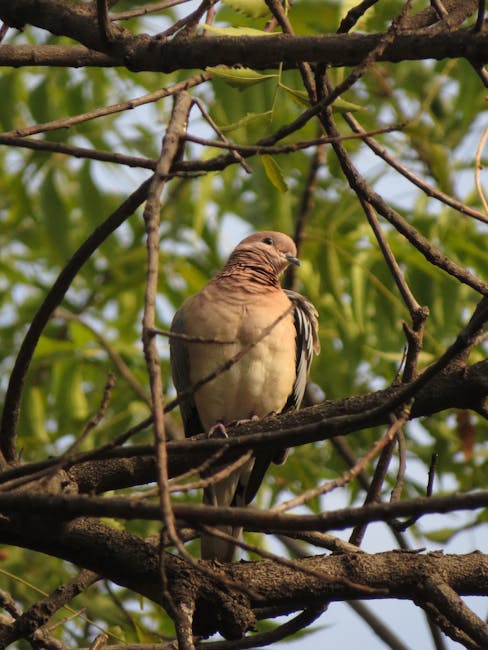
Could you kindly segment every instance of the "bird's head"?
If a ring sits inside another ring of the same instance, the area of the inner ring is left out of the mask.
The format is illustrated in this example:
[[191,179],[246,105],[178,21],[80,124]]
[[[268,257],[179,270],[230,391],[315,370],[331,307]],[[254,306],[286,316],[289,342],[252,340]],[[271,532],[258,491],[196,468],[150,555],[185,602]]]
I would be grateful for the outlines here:
[[287,267],[290,264],[300,265],[300,262],[296,256],[297,252],[296,246],[293,240],[288,236],[282,233],[274,231],[262,231],[250,235],[240,242],[231,255],[229,263],[238,260],[242,264],[247,264],[250,266],[261,266],[268,269],[271,267],[272,271],[279,276]]

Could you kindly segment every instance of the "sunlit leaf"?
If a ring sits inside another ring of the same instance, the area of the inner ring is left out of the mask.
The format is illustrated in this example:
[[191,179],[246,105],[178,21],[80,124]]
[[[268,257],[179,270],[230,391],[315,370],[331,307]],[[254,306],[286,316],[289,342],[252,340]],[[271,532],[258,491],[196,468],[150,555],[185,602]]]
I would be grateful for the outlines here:
[[213,34],[221,36],[251,36],[256,37],[277,35],[279,32],[268,32],[249,27],[222,27],[206,24],[201,24],[204,30]]
[[228,133],[234,131],[238,129],[246,126],[252,123],[265,122],[269,122],[273,111],[267,111],[262,113],[248,113],[240,120],[231,124],[220,125],[220,130],[224,133]]
[[244,67],[232,68],[224,66],[208,67],[207,71],[211,72],[213,76],[219,77],[227,82],[230,86],[239,88],[243,87],[247,87],[264,82],[277,76],[276,74],[268,74],[260,73],[252,69]]
[[270,181],[274,186],[278,190],[283,193],[288,191],[288,186],[283,176],[282,170],[278,164],[275,159],[268,155],[261,155],[260,158],[264,168],[267,176]]

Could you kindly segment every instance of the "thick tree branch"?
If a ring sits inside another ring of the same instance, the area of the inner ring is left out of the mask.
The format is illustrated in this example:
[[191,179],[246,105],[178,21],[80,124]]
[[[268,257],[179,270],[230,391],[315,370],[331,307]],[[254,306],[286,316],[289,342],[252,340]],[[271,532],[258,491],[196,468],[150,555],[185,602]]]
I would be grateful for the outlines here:
[[[23,28],[26,23],[45,29],[53,34],[67,36],[101,55],[77,47],[70,53],[71,47],[45,46],[36,47],[0,45],[0,65],[18,66],[23,65],[72,65],[123,66],[135,71],[153,71],[170,72],[180,69],[201,69],[208,66],[240,64],[259,69],[272,67],[280,63],[292,68],[305,61],[341,66],[356,66],[384,39],[384,34],[334,34],[298,37],[285,34],[256,37],[211,36],[169,41],[144,34],[136,35],[112,23],[115,38],[108,49],[100,34],[95,16],[87,5],[60,0],[4,0],[0,8],[0,18],[13,27]],[[465,58],[480,64],[488,61],[488,35],[470,30],[458,30],[433,35],[429,33],[400,33],[377,59],[381,61],[398,62],[412,60],[454,58]]]
[[[245,449],[275,448],[279,445],[291,447],[345,435],[368,426],[385,425],[388,421],[388,412],[374,418],[356,418],[355,415],[367,413],[388,402],[403,389],[399,385],[377,392],[326,401],[319,405],[229,429],[231,436],[228,440],[202,439],[168,442],[169,464],[169,476],[176,476],[198,466],[212,454],[226,446],[218,461],[223,463],[235,460]],[[71,460],[70,479],[76,483],[80,492],[97,493],[144,483],[155,478],[154,450],[150,444],[138,446],[109,448],[103,451],[86,452]],[[467,367],[454,364],[432,380],[417,393],[409,415],[411,419],[430,415],[451,408],[480,410],[488,394],[488,360]],[[13,468],[0,473],[0,488],[7,488],[9,482],[54,466],[57,462],[56,458]]]
[[[222,507],[188,504],[175,504],[173,508],[175,517],[190,524],[205,525],[228,524],[234,526],[244,526],[247,530],[263,532],[270,531],[285,534],[289,531],[318,531],[343,530],[358,524],[390,520],[397,517],[421,516],[425,514],[442,513],[464,510],[474,510],[488,507],[488,490],[481,490],[476,492],[406,500],[401,502],[368,504],[358,508],[351,507],[312,515],[298,515],[259,510],[246,507]],[[71,520],[80,517],[106,517],[130,520],[160,521],[161,515],[159,507],[155,504],[124,498],[108,498],[64,495],[23,491],[0,494],[0,511],[7,515],[29,516],[33,512],[46,515],[55,521]]]
[[[226,612],[238,622],[243,635],[252,619],[291,613],[326,601],[349,600],[364,597],[364,588],[371,589],[370,598],[406,598],[415,600],[423,594],[422,586],[426,576],[432,576],[459,595],[488,595],[485,577],[488,572],[488,556],[478,553],[459,556],[433,553],[426,555],[397,552],[388,552],[371,555],[363,553],[312,557],[297,561],[294,567],[281,565],[269,560],[215,567],[219,574],[227,579],[227,586],[223,589],[220,583],[193,569],[178,557],[168,554],[166,565],[169,580],[174,589],[194,598],[197,603],[194,631],[206,635],[226,627],[219,616],[219,605],[226,606]],[[0,521],[0,537],[7,543],[30,548],[80,564],[161,604],[162,598],[158,560],[158,548],[133,536],[96,522],[82,519],[63,526],[58,525],[53,521],[47,526],[38,527],[36,535],[32,535],[30,526]],[[247,585],[252,593],[259,594],[259,602],[251,598],[248,605],[234,592],[229,589],[229,583]],[[244,617],[247,608],[249,619]]]

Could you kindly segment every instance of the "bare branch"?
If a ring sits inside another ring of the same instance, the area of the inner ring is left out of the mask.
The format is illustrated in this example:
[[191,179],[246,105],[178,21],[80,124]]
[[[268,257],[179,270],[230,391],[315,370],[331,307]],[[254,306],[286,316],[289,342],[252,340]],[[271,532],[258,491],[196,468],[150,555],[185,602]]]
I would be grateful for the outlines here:
[[82,114],[67,117],[40,124],[38,124],[1,133],[0,137],[12,136],[13,137],[21,138],[39,133],[46,132],[69,127],[102,117],[133,109],[147,104],[155,102],[166,97],[174,95],[203,83],[210,78],[210,73],[200,73],[173,85],[132,99],[107,106],[94,109]]
[[[146,243],[148,256],[146,285],[142,326],[142,341],[150,383],[151,395],[151,407],[154,425],[154,434],[161,516],[163,524],[171,541],[179,548],[180,544],[173,514],[168,479],[166,437],[164,422],[163,391],[162,377],[156,341],[153,331],[155,327],[155,317],[159,264],[160,197],[168,174],[178,153],[186,131],[191,102],[190,96],[186,92],[177,95],[171,119],[162,143],[161,153],[156,170],[149,186],[144,215],[147,236]],[[164,561],[164,552],[161,556],[161,576],[166,605],[176,623],[181,615],[181,603],[176,607],[168,585]],[[192,650],[193,642],[189,642],[186,625],[177,625],[179,644],[183,650]]]
[[[174,504],[173,509],[175,516],[191,524],[202,525],[228,524],[235,526],[245,526],[247,530],[265,532],[269,530],[286,534],[290,531],[318,531],[343,530],[351,526],[378,521],[387,521],[395,517],[399,517],[480,509],[488,506],[488,490],[479,491],[463,494],[453,494],[429,498],[423,497],[392,503],[374,503],[356,508],[346,508],[314,515],[297,515],[277,513],[242,507],[219,507],[188,504]],[[0,494],[0,511],[7,514],[28,515],[34,510],[39,513],[45,513],[59,520],[67,520],[77,517],[87,516],[94,517],[110,517],[130,520],[135,519],[160,521],[161,513],[158,505],[122,498],[104,498],[82,495],[68,496],[24,492]]]

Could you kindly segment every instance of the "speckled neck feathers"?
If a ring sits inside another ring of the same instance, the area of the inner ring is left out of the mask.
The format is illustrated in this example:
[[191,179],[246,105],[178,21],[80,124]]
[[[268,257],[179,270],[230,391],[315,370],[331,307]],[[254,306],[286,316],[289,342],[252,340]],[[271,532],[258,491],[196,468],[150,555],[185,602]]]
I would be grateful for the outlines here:
[[268,256],[259,250],[245,249],[247,250],[234,250],[226,265],[212,280],[218,284],[238,283],[241,290],[254,293],[261,291],[266,288],[279,288],[279,273]]

